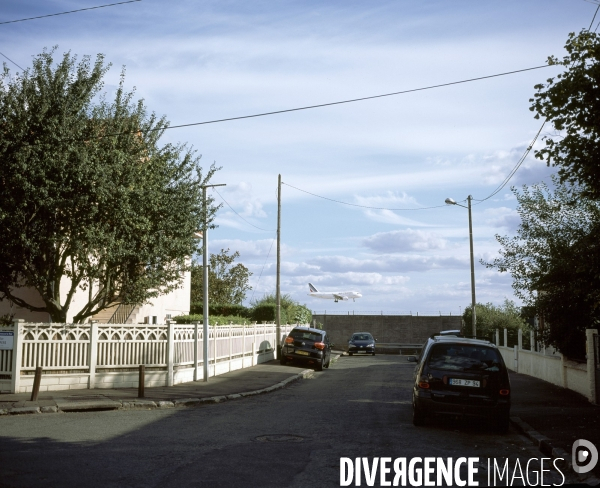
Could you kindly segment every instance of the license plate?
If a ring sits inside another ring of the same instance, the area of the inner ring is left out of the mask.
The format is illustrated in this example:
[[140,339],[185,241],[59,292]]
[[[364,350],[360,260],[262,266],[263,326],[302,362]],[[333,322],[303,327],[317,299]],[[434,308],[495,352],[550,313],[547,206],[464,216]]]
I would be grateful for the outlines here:
[[305,351],[300,350],[296,350],[295,353],[300,355],[304,355],[306,356],[310,355],[310,353]]
[[480,387],[480,381],[476,380],[459,379],[455,379],[451,378],[449,381],[450,385],[457,386],[478,387]]

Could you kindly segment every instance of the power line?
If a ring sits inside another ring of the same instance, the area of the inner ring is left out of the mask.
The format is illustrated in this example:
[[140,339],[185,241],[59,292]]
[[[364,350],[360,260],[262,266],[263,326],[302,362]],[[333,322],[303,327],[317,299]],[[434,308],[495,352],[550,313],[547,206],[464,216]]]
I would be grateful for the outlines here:
[[346,202],[340,201],[326,197],[301,189],[283,182],[281,183],[285,185],[295,189],[302,192],[309,194],[313,196],[333,202],[345,205],[350,206],[369,209],[379,210],[402,211],[422,210],[446,207],[448,205],[442,205],[426,207],[414,208],[395,208],[377,207],[354,204]]
[[589,27],[588,30],[589,31],[591,29],[597,14],[599,9],[600,9],[600,4],[597,4],[598,6],[595,12]]
[[275,230],[269,230],[258,227],[255,225],[251,223],[244,218],[237,212],[232,207],[214,187],[213,189],[219,196],[235,214],[243,220],[248,224],[257,229],[267,232],[275,232]]
[[0,52],[0,56],[1,55],[9,61],[19,68],[23,71],[26,71],[16,63],[9,58],[7,56]]
[[[517,70],[451,82],[423,87],[376,95],[325,103],[294,108],[248,115],[184,124],[170,126],[164,129],[172,129],[202,125],[252,118],[312,109],[344,104],[404,94],[449,86],[498,77],[539,69],[549,67],[552,65],[541,65],[535,67]],[[108,134],[103,137],[108,137],[116,135],[121,135],[122,133]],[[163,129],[151,129],[145,132],[157,131]]]
[[253,289],[253,292],[250,302],[252,302],[256,289],[258,286],[268,259],[271,251],[272,249],[273,244],[276,240],[277,239],[273,239],[268,253],[260,273],[259,278],[256,285],[256,288]]
[[523,163],[526,158],[529,154],[535,143],[540,135],[542,130],[545,125],[546,121],[545,120],[537,133],[515,166],[503,181],[490,195],[483,199],[473,199],[481,203],[491,198],[504,188],[508,182],[514,175]]
[[[433,89],[503,76],[549,67],[550,65],[543,65],[539,66],[490,75],[451,82],[389,93],[358,98],[294,108],[248,115],[184,124],[148,129],[140,132],[147,133],[165,130],[204,125],[233,121],[299,111],[357,102],[362,101],[386,97]],[[113,133],[97,136],[98,139],[130,134],[139,134],[139,130],[134,131]],[[29,145],[31,146],[48,144],[41,142]],[[78,139],[72,138],[65,141],[75,141]]]
[[28,18],[19,19],[10,21],[0,22],[0,25],[20,22],[39,19],[49,17],[62,15],[84,11],[103,8],[113,6],[131,3],[137,2],[141,2],[143,0],[130,0],[126,1],[108,4],[92,7],[85,8],[57,13],[44,15]]

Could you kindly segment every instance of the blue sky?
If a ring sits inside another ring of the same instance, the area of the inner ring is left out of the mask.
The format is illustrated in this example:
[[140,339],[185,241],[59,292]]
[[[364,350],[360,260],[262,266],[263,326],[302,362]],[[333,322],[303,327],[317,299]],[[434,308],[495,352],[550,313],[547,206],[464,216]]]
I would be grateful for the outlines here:
[[[393,212],[341,205],[300,192],[289,185],[326,197],[358,205],[392,208],[413,208],[443,205],[445,197],[484,199],[499,185],[514,166],[542,124],[528,110],[535,85],[560,72],[556,66],[518,74],[420,92],[318,109],[167,131],[164,142],[188,142],[202,155],[206,165],[222,166],[213,182],[228,184],[219,192],[244,220],[224,205],[217,218],[218,228],[209,234],[209,248],[213,253],[224,247],[241,252],[241,261],[251,269],[254,298],[275,290],[276,175],[283,178],[282,237],[282,290],[317,311],[458,312],[471,302],[467,210],[455,207]],[[589,26],[597,5],[583,0],[455,1],[328,1],[145,1],[18,23],[0,24],[1,52],[22,67],[30,66],[32,57],[48,46],[80,55],[103,53],[114,66],[106,78],[105,90],[114,91],[121,67],[126,65],[126,83],[156,113],[166,115],[173,125],[231,117],[393,92],[543,65],[549,55],[563,56],[566,36]],[[505,189],[473,209],[475,260],[492,260],[499,248],[494,236],[513,234],[519,222],[510,186],[547,181],[554,170],[530,155]],[[109,1],[4,1],[0,22],[111,3]],[[510,277],[476,264],[477,301],[499,303],[513,296]],[[319,288],[360,290],[364,297],[355,303],[334,303],[307,297],[309,280]],[[20,70],[7,61],[10,70]]]

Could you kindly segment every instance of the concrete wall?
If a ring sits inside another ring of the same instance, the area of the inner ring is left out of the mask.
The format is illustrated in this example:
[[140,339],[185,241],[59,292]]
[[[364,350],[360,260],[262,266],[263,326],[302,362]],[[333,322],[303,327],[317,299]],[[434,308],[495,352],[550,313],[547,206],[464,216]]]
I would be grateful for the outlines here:
[[404,344],[422,344],[432,334],[443,330],[456,329],[462,329],[462,318],[458,316],[441,316],[361,315],[335,315],[313,314],[313,320],[324,325],[323,329],[327,331],[336,349],[345,349],[352,334],[356,332],[370,332],[379,343]]
[[525,350],[518,347],[508,347],[497,345],[509,370],[535,377],[555,385],[572,390],[585,396],[590,402],[597,403],[595,385],[594,348],[593,334],[597,334],[597,329],[586,329],[587,339],[586,343],[587,363],[576,362],[565,358],[562,354],[554,352],[548,353],[544,349],[540,352]]

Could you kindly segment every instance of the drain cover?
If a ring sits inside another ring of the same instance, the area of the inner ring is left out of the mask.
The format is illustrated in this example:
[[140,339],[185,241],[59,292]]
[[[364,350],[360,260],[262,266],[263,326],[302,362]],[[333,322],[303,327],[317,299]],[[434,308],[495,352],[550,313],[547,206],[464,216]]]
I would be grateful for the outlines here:
[[301,442],[305,440],[304,437],[299,436],[295,435],[283,434],[276,434],[274,435],[269,435],[259,436],[254,439],[260,442]]

